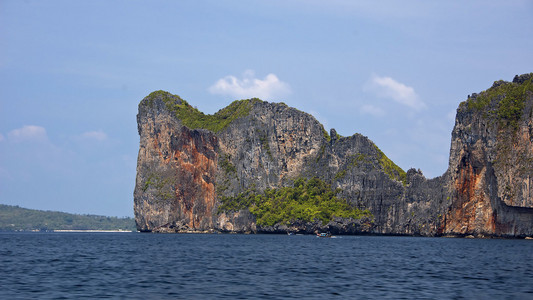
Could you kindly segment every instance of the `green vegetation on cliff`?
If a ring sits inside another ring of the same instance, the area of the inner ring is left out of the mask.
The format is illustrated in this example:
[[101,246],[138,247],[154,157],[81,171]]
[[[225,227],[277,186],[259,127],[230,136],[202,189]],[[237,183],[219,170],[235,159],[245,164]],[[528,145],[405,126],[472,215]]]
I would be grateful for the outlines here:
[[[375,145],[374,146],[377,152],[377,159],[380,165],[383,170],[391,179],[399,181],[404,185],[408,184],[407,183],[407,179],[406,172],[398,166],[391,160]],[[377,168],[370,156],[360,153],[357,155],[349,155],[347,158],[348,162],[345,168],[340,170],[336,173],[334,178],[335,180],[339,179],[344,178],[349,170],[355,167],[357,167],[362,163],[369,163],[373,165],[373,168]]]
[[492,87],[470,98],[461,105],[467,105],[469,110],[486,111],[488,117],[494,117],[499,121],[500,125],[505,126],[507,125],[514,129],[518,129],[518,123],[522,115],[523,110],[525,106],[526,95],[533,93],[533,73],[530,73],[528,79],[521,82],[508,82],[501,80],[494,83]]
[[164,177],[159,175],[155,173],[152,173],[148,175],[142,188],[143,192],[147,190],[152,187],[156,190],[157,200],[164,201],[172,199],[175,197],[173,186],[173,182],[176,180],[175,177]]
[[135,231],[135,221],[131,218],[124,218],[90,215],[80,215],[61,212],[36,210],[23,208],[17,206],[13,206],[0,204],[0,231],[27,231],[36,230],[40,231],[53,230],[118,230]]
[[323,134],[324,138],[328,141],[326,142],[330,142],[331,141],[331,137],[330,136],[321,123],[322,129],[321,127]]
[[235,211],[249,207],[251,213],[256,217],[258,225],[272,226],[276,224],[289,224],[297,220],[308,222],[319,220],[325,225],[335,217],[350,218],[359,219],[363,217],[373,217],[369,211],[355,208],[348,204],[346,200],[341,199],[336,196],[340,191],[332,189],[330,185],[317,178],[307,180],[300,178],[294,182],[293,187],[287,187],[266,190],[262,193],[256,193],[251,190],[238,194],[236,197],[222,197],[221,201],[222,203],[218,210],[219,213],[226,211]]
[[219,160],[219,166],[224,170],[225,170],[226,175],[232,175],[236,176],[237,173],[236,168],[232,163],[231,164],[230,157],[227,155],[222,155],[220,159]]
[[234,101],[228,106],[211,115],[207,115],[197,109],[178,96],[164,91],[156,91],[147,96],[149,106],[155,98],[161,98],[169,110],[174,113],[182,122],[182,124],[191,129],[205,129],[214,132],[218,132],[224,129],[232,122],[237,119],[248,115],[254,101],[262,101],[256,98],[245,100],[238,100]]
[[407,183],[407,179],[406,172],[398,166],[391,160],[375,145],[374,145],[378,153],[378,157],[380,165],[381,165],[384,171],[391,179],[396,180],[401,182],[405,185]]

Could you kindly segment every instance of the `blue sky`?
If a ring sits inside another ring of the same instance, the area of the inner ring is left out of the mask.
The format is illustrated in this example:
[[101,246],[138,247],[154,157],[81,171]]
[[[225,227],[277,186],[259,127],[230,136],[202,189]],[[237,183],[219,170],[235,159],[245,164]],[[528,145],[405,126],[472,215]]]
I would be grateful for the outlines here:
[[369,137],[394,161],[404,169],[420,168],[427,177],[439,176],[446,170],[456,107],[470,94],[486,89],[497,79],[512,80],[514,75],[533,71],[533,1],[156,1],[38,1],[0,0],[0,203],[39,209],[116,216],[133,216],[133,193],[138,145],[136,114],[139,101],[154,90],[166,90],[180,96],[206,113],[213,113],[237,99],[256,97],[275,102],[282,102],[312,114],[329,129],[334,128],[343,136],[360,133]]

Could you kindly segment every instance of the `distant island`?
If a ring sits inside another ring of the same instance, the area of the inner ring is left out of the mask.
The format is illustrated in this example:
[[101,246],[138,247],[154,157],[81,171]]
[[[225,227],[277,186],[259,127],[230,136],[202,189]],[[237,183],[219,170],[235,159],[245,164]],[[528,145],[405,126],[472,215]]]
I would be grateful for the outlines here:
[[0,231],[136,231],[135,223],[133,218],[125,217],[121,218],[95,215],[83,215],[52,211],[46,211],[23,208],[23,207],[0,204]]

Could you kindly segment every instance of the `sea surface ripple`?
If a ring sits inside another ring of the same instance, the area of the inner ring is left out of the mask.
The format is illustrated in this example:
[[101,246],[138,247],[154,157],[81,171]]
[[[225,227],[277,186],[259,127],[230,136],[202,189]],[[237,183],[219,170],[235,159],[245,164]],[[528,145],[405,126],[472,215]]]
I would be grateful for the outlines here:
[[533,241],[523,240],[425,238],[413,237],[345,236],[334,238],[319,238],[312,236],[211,234],[78,233],[0,233],[0,299],[274,299],[296,298],[313,299],[533,299]]

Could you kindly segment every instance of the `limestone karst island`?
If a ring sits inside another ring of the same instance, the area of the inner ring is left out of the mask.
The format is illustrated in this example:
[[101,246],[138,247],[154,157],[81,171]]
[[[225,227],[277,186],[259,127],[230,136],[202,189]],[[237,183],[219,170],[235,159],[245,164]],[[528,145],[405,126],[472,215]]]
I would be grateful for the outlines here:
[[328,133],[314,117],[282,103],[270,103],[255,99],[236,101],[212,115],[205,115],[178,96],[162,91],[153,92],[140,102],[137,118],[140,140],[134,201],[135,220],[139,231],[157,232],[311,233],[328,231],[334,234],[381,234],[438,236],[527,237],[533,234],[533,73],[515,76],[512,82],[497,81],[485,91],[471,95],[459,105],[451,138],[449,167],[442,176],[428,180],[416,169],[404,171],[393,162],[367,137],[357,134],[347,137],[339,136],[333,129]]

